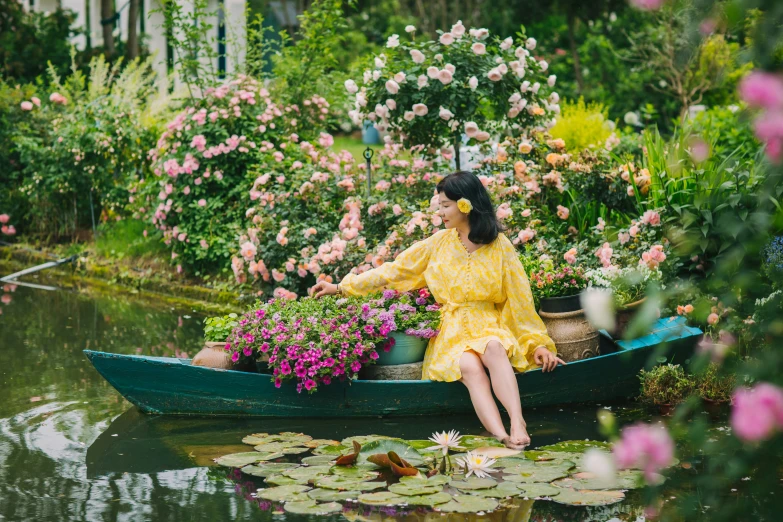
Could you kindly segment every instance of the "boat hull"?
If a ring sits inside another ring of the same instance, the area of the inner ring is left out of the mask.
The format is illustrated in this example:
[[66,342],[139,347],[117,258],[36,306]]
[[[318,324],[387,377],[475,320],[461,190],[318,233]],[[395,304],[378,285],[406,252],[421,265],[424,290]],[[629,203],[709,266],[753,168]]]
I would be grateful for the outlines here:
[[[385,381],[356,380],[323,386],[314,393],[297,393],[294,386],[275,387],[269,375],[192,366],[187,359],[125,355],[85,350],[87,356],[99,373],[127,399],[145,413],[175,415],[286,417],[350,417],[432,415],[452,415],[473,411],[468,392],[462,384],[457,382],[448,383],[425,380]],[[672,328],[668,340],[657,334],[654,343],[620,346],[617,352],[574,362],[546,374],[539,369],[516,375],[523,406],[530,407],[606,400],[621,397],[632,397],[638,394],[638,370],[655,366],[663,355],[667,362],[682,362],[690,356],[700,330],[680,324],[677,328]]]

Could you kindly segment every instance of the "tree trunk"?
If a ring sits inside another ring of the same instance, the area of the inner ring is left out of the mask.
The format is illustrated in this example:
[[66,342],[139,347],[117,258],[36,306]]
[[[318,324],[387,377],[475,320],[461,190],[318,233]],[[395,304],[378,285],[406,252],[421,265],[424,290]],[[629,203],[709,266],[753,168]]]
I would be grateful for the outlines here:
[[[113,19],[115,14],[114,7],[114,0],[101,0],[101,18],[104,52],[107,58],[109,58],[114,55],[115,51],[113,36],[113,31],[115,23]],[[107,21],[112,18],[111,22]]]
[[575,37],[575,29],[576,17],[570,8],[567,15],[568,35],[570,48],[574,65],[575,78],[577,85],[577,89],[579,94],[583,93],[584,85],[582,74],[581,65]]
[[138,26],[137,21],[139,14],[140,0],[129,0],[129,8],[128,31],[126,57],[127,61],[131,61],[135,59],[139,56],[139,45],[137,27]]

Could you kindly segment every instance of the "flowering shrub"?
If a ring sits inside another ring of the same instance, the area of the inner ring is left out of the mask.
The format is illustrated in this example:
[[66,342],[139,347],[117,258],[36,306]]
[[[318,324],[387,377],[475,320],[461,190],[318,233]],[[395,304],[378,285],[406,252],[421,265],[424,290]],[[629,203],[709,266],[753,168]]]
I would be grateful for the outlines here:
[[277,105],[258,81],[243,75],[218,87],[207,89],[204,97],[191,106],[187,106],[169,122],[149,156],[155,176],[140,179],[131,189],[130,203],[154,226],[162,231],[164,240],[172,249],[172,256],[181,271],[182,265],[200,270],[226,267],[251,198],[251,187],[256,188],[249,174],[259,162],[259,156],[281,162],[286,155],[280,145],[295,132],[313,132],[316,124],[329,109],[327,101],[317,95],[306,100],[303,107]]
[[585,275],[589,280],[589,286],[611,289],[614,295],[615,306],[620,307],[638,301],[644,297],[649,284],[662,281],[662,273],[657,267],[651,268],[644,263],[637,266],[628,266],[621,268],[613,265],[588,271]]
[[402,294],[392,291],[370,297],[325,297],[320,299],[304,298],[300,300],[272,299],[244,315],[227,340],[226,348],[234,362],[267,354],[275,385],[280,388],[285,381],[296,381],[297,391],[315,391],[319,385],[328,385],[335,379],[343,380],[355,377],[363,365],[372,364],[378,357],[376,349],[382,345],[387,352],[394,344],[385,340],[389,333],[398,330],[417,337],[430,338],[437,335],[439,323],[439,307],[425,288],[415,293],[409,292]]
[[452,146],[463,133],[471,140],[485,142],[496,132],[506,129],[514,133],[530,128],[548,125],[559,111],[557,92],[548,93],[556,80],[554,75],[546,76],[548,63],[531,55],[537,46],[534,38],[491,37],[486,29],[473,28],[469,30],[458,21],[449,31],[441,33],[438,41],[401,41],[397,34],[389,38],[384,52],[374,58],[374,69],[364,71],[361,88],[353,79],[345,82],[346,90],[355,97],[355,109],[350,113],[356,122],[367,119],[375,122],[377,128],[392,131],[406,147],[421,146],[431,153],[436,147]]
[[581,266],[573,266],[563,263],[556,267],[551,259],[541,259],[534,256],[521,256],[522,260],[529,277],[531,287],[537,306],[541,298],[561,297],[575,295],[588,286],[589,281],[586,276],[585,268]]
[[5,236],[12,236],[16,234],[16,230],[13,224],[9,224],[10,220],[10,216],[7,214],[0,214],[0,233]]

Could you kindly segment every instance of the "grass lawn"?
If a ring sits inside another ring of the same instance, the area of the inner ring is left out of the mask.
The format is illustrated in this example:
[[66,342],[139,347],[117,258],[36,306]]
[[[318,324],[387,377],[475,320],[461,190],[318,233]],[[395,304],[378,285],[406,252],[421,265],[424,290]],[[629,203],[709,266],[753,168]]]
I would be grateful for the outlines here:
[[[336,136],[334,139],[334,144],[333,149],[337,151],[345,149],[350,152],[358,163],[364,162],[363,153],[367,146],[368,145],[363,144],[361,138],[356,138],[349,136]],[[372,147],[375,152],[383,146],[381,145],[373,145]]]

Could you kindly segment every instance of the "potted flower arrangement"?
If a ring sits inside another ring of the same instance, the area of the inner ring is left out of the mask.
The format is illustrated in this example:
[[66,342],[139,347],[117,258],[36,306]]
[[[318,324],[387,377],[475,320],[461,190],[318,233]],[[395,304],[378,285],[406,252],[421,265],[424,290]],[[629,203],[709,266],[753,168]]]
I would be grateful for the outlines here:
[[204,319],[204,346],[200,352],[193,358],[192,364],[196,366],[204,366],[214,368],[229,369],[233,367],[235,363],[230,360],[229,353],[225,350],[226,341],[238,323],[238,316],[235,312],[224,316],[211,317]]
[[662,414],[667,415],[671,413],[677,404],[685,400],[695,389],[695,381],[688,376],[680,365],[667,364],[654,367],[648,371],[643,370],[640,372],[641,390],[640,401],[657,406]]
[[[486,29],[474,28],[468,29],[459,21],[447,32],[441,32],[437,41],[414,40],[415,30],[411,32],[411,41],[401,40],[398,34],[388,38],[385,51],[374,58],[374,67],[364,71],[362,81],[346,80],[345,87],[354,98],[355,106],[349,113],[357,124],[367,119],[372,120],[380,131],[388,130],[400,138],[405,147],[420,146],[432,155],[438,148],[457,148],[463,134],[477,142],[486,142],[494,131],[508,130],[513,133],[533,127],[544,128],[552,123],[559,110],[559,95],[551,91],[557,77],[547,74],[548,62],[535,58],[533,51],[537,44],[535,39],[491,36]],[[456,149],[456,168],[460,168],[459,153]],[[453,152],[444,152],[449,160]]]
[[[380,330],[388,335],[388,339],[382,343],[377,365],[395,365],[415,363],[423,360],[425,351],[429,340],[437,336],[440,322],[440,306],[436,303],[427,288],[411,292],[400,292],[393,290],[385,290],[379,298],[373,299],[370,303],[376,306],[379,311],[376,315],[377,320],[391,316],[392,320],[381,324]],[[372,316],[366,321],[371,324]]]

